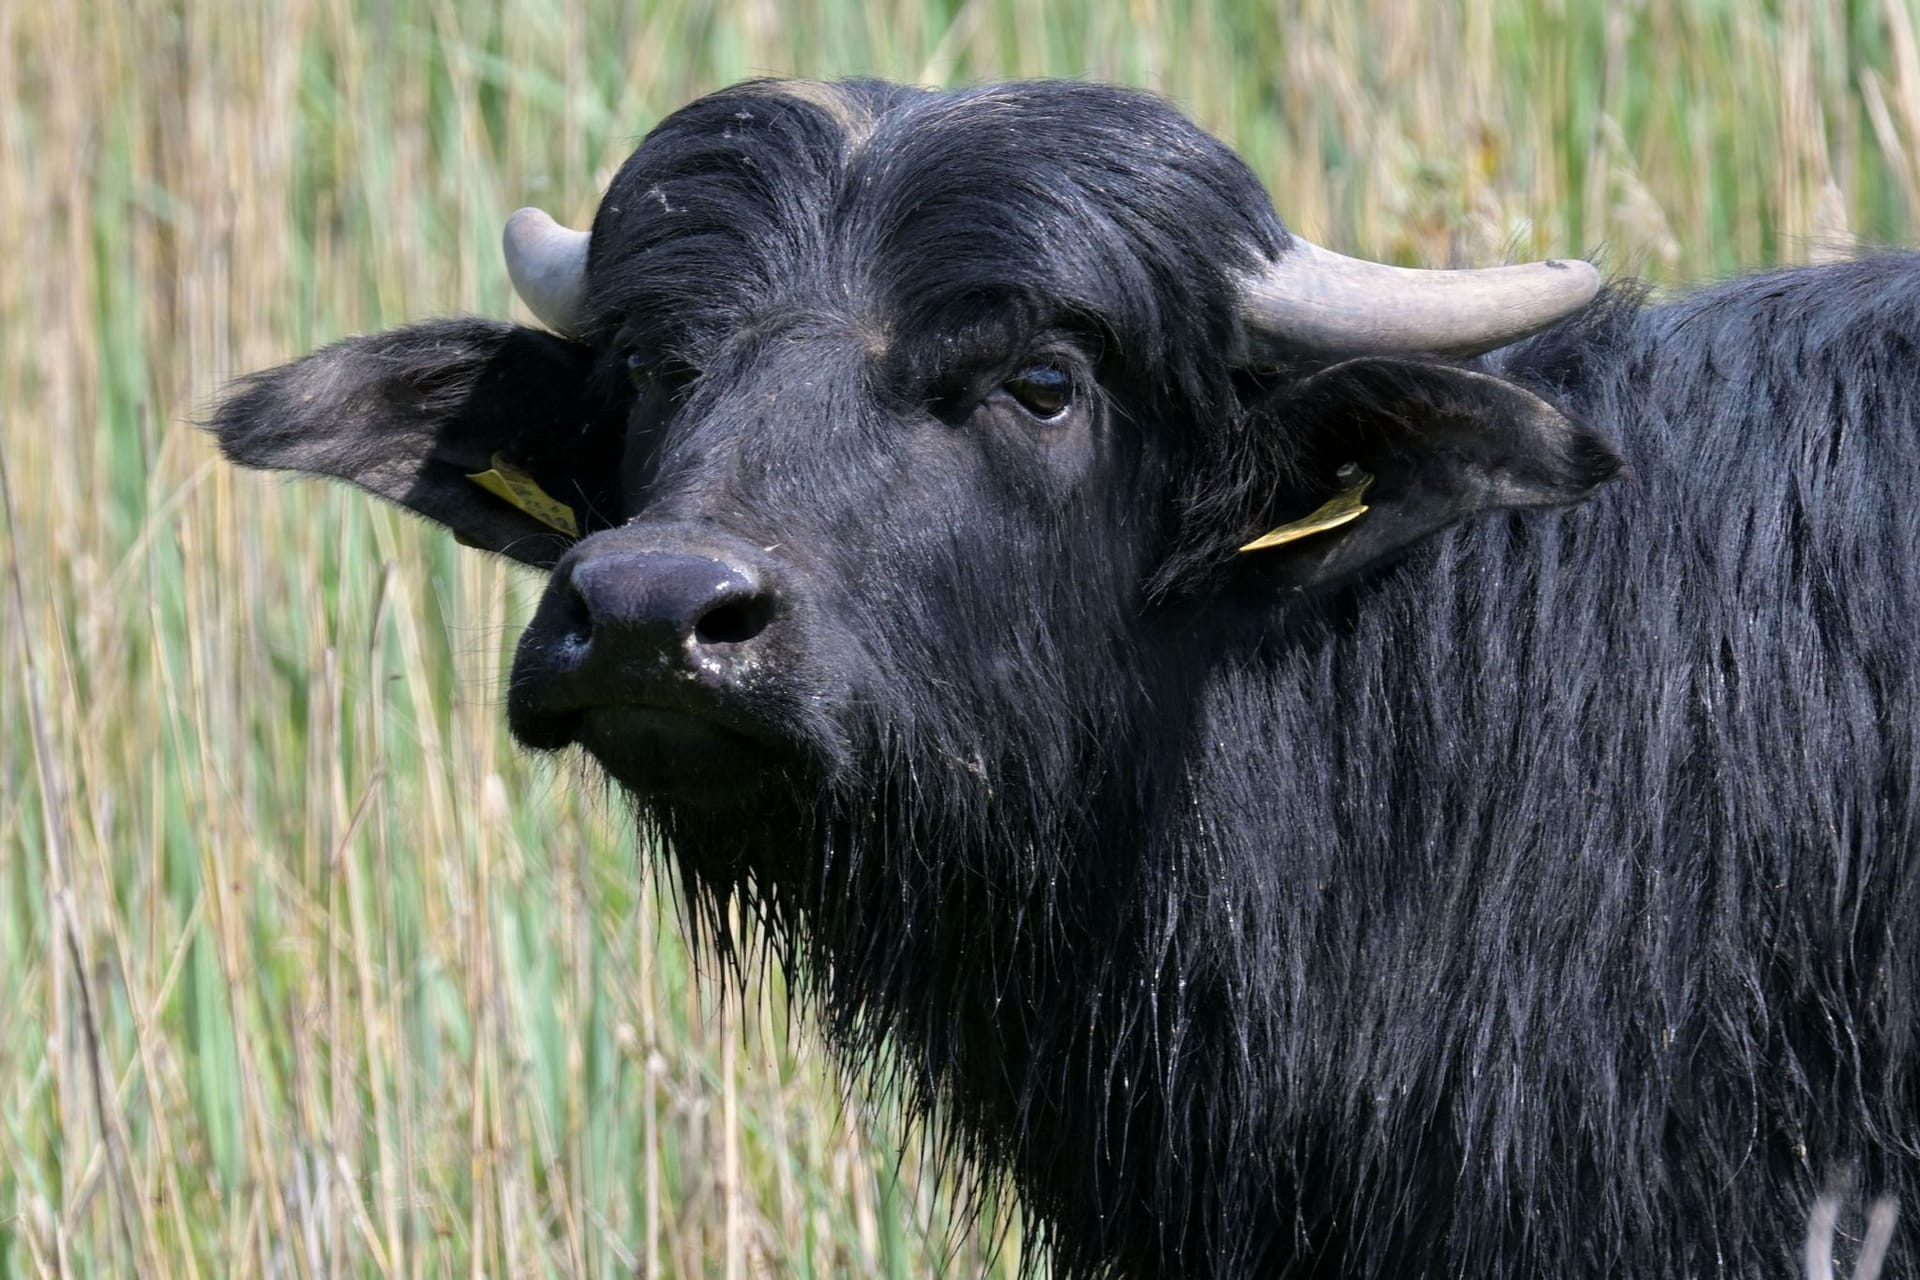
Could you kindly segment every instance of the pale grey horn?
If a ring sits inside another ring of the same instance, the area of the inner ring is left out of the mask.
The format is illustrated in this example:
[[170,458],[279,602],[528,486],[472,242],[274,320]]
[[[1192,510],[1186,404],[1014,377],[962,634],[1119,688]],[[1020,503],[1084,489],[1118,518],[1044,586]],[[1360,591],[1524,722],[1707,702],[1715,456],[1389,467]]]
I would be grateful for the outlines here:
[[503,235],[503,247],[510,278],[518,295],[541,322],[563,336],[579,338],[585,326],[586,269],[590,234],[562,226],[542,210],[530,207],[517,210],[507,221]]
[[1572,259],[1479,269],[1427,270],[1402,268],[1346,257],[1296,237],[1275,263],[1242,281],[1239,309],[1242,323],[1242,362],[1253,364],[1293,352],[1349,355],[1424,352],[1461,356],[1492,350],[1542,330],[1582,308],[1594,298],[1600,286],[1599,272],[1588,262]]

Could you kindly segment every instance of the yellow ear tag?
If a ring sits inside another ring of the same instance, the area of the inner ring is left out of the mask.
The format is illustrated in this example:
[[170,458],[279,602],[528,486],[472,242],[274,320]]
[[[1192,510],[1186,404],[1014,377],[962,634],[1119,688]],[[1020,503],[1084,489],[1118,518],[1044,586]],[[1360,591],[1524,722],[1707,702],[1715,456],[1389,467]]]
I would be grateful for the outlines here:
[[1347,463],[1335,474],[1344,486],[1334,497],[1303,518],[1283,525],[1238,548],[1243,553],[1267,549],[1289,543],[1337,528],[1359,518],[1370,508],[1361,500],[1375,478],[1352,463]]
[[490,459],[492,469],[467,476],[469,480],[547,526],[572,538],[579,538],[579,530],[573,510],[546,493],[529,473],[507,461],[500,453],[494,453]]

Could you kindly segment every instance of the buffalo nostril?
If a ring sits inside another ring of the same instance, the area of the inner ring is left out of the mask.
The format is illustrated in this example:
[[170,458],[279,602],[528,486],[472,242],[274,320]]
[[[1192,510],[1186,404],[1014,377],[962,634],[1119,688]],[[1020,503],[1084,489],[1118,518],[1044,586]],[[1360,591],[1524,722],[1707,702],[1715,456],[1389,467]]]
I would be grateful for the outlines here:
[[580,560],[568,576],[567,615],[560,625],[569,627],[577,639],[613,660],[645,660],[687,655],[688,647],[744,643],[764,632],[775,614],[775,597],[763,587],[759,573],[749,566],[703,556],[666,552],[616,551]]
[[771,620],[773,610],[771,600],[762,593],[723,602],[703,614],[695,625],[694,636],[702,644],[737,644],[749,641],[762,632]]
[[594,628],[593,605],[586,591],[577,579],[569,577],[565,590],[560,593],[552,618],[551,628],[559,638],[574,644],[584,644],[590,641]]

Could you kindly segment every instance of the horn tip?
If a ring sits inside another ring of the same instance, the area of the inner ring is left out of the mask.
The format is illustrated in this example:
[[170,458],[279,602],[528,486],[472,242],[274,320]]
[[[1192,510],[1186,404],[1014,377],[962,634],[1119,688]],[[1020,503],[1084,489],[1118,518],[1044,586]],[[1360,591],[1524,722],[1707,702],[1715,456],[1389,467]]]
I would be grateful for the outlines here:
[[543,210],[532,206],[518,208],[507,218],[503,231],[503,244],[512,246],[543,238],[558,226],[557,221]]
[[1543,267],[1559,272],[1567,273],[1567,278],[1560,286],[1570,295],[1579,296],[1582,304],[1592,299],[1599,292],[1602,283],[1599,270],[1594,264],[1583,259],[1568,258],[1564,259],[1549,259],[1543,262]]
[[508,274],[516,292],[535,315],[550,328],[564,336],[576,336],[582,322],[588,249],[591,233],[566,228],[541,209],[529,206],[517,210],[507,219],[501,237]]

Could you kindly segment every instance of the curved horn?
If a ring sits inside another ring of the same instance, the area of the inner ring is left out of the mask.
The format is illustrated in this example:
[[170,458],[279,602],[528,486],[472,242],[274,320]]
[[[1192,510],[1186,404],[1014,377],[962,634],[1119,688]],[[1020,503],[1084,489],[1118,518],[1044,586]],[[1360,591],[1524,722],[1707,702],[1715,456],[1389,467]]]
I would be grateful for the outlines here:
[[518,295],[541,322],[562,336],[578,337],[585,324],[586,271],[590,233],[565,228],[540,209],[528,207],[517,210],[507,221],[503,235],[503,248],[509,275]]
[[1547,327],[1585,306],[1599,291],[1599,273],[1590,263],[1576,259],[1467,270],[1418,270],[1373,263],[1325,250],[1295,235],[1290,248],[1264,272],[1243,279],[1239,307],[1244,328],[1241,355],[1249,360],[1300,349],[1354,355],[1421,351],[1469,356],[1511,343]]

